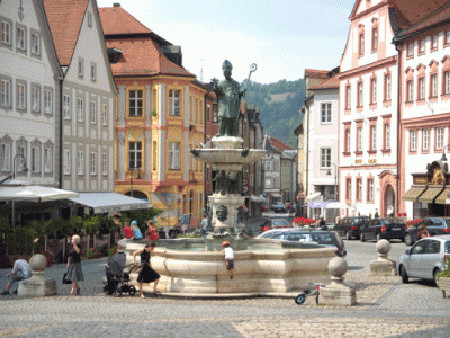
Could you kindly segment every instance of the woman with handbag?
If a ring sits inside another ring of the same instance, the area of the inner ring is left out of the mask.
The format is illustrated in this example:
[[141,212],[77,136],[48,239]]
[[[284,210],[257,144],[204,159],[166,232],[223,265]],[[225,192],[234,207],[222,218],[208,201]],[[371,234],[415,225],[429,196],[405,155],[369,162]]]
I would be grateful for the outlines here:
[[80,236],[76,234],[72,236],[72,248],[69,252],[69,255],[67,267],[68,269],[67,278],[72,281],[72,286],[71,295],[73,296],[75,293],[80,294],[80,288],[78,282],[83,281],[83,276],[81,268],[81,251],[80,240],[81,242]]
[[140,294],[142,298],[146,298],[143,292],[143,283],[154,283],[153,288],[153,294],[157,293],[156,292],[156,288],[159,282],[160,276],[156,271],[152,269],[150,261],[151,259],[151,252],[155,249],[155,245],[152,241],[152,243],[146,245],[144,249],[134,251],[133,256],[133,262],[136,263],[136,255],[141,255],[141,262],[142,268],[137,278],[138,283],[140,288]]

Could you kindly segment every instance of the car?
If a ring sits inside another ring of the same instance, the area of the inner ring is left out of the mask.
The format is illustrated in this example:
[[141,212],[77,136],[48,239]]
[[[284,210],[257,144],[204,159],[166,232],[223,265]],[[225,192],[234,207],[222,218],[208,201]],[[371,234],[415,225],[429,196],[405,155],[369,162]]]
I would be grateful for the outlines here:
[[343,218],[340,222],[334,226],[334,231],[338,232],[340,236],[341,236],[349,240],[353,238],[360,239],[360,226],[366,226],[369,220],[369,216],[348,216]]
[[434,216],[430,217],[426,217],[421,221],[413,226],[407,229],[405,236],[405,244],[409,246],[413,245],[416,241],[416,236],[419,231],[421,226],[425,225],[431,236],[439,235],[444,234],[450,234],[450,217],[443,217]]
[[272,229],[278,229],[289,228],[293,228],[293,225],[289,223],[286,219],[275,219],[271,220],[271,225]]
[[405,233],[406,225],[404,221],[400,219],[392,218],[378,218],[373,220],[369,220],[366,224],[362,224],[360,227],[360,238],[361,242],[368,240],[374,240],[378,241],[381,239],[398,239],[404,241],[405,237]]
[[280,212],[281,213],[285,213],[287,212],[287,208],[286,207],[283,203],[280,202],[272,205],[272,210],[276,213]]
[[336,247],[336,255],[342,257],[348,255],[343,242],[337,233],[333,231],[326,231],[320,230],[316,231],[293,229],[274,229],[263,233],[256,237],[259,239],[276,239],[290,241],[314,242],[322,245]]
[[421,239],[414,244],[412,248],[406,250],[404,255],[399,258],[398,269],[398,273],[402,278],[402,283],[408,283],[409,278],[420,278],[426,280],[432,280],[436,283],[436,275],[446,268],[446,265],[450,256],[450,235],[437,235],[439,236]]

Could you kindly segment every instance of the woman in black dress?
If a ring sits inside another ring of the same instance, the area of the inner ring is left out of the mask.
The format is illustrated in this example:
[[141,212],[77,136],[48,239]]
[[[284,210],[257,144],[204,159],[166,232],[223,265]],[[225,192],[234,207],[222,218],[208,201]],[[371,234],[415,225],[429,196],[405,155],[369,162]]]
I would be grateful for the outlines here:
[[71,294],[73,297],[75,290],[77,294],[80,294],[80,288],[78,282],[83,281],[83,276],[81,268],[81,249],[80,242],[81,240],[79,235],[72,235],[72,248],[69,252],[68,265],[67,263],[68,273],[68,277],[72,282],[72,287]]
[[145,248],[140,250],[136,250],[133,254],[134,264],[136,259],[136,255],[141,255],[141,259],[142,269],[137,278],[137,281],[139,285],[141,297],[144,298],[143,289],[142,283],[150,283],[154,282],[153,289],[153,293],[156,293],[156,288],[159,282],[160,275],[152,269],[150,262],[151,254],[155,247],[155,243],[149,243],[151,244],[146,244]]

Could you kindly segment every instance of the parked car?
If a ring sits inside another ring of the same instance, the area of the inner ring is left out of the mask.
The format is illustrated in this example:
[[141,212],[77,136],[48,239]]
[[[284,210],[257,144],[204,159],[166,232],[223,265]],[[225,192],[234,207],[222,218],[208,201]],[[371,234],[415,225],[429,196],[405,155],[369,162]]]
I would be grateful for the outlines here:
[[448,263],[447,259],[450,257],[450,235],[440,235],[436,237],[426,238],[417,241],[411,249],[406,250],[404,255],[400,257],[398,267],[398,273],[402,278],[402,283],[408,283],[409,278],[418,278],[435,281],[435,275],[443,270]]
[[274,229],[260,234],[257,238],[273,239],[277,239],[290,241],[294,241],[313,242],[326,246],[331,246],[337,248],[336,255],[341,256],[341,257],[347,255],[343,242],[337,233],[333,231],[315,231],[292,229]]
[[363,242],[367,240],[375,240],[377,241],[381,239],[398,239],[404,241],[405,239],[405,233],[406,225],[404,221],[400,219],[390,218],[378,218],[373,220],[369,220],[366,225],[360,225],[360,240]]
[[422,225],[425,224],[426,228],[429,232],[431,237],[432,236],[444,234],[450,234],[450,217],[425,217],[423,220],[412,227],[408,228],[405,235],[405,244],[409,246],[413,245],[416,241],[416,236]]
[[280,229],[289,228],[293,228],[293,225],[289,223],[286,219],[275,219],[271,220],[271,225],[272,229]]
[[334,226],[334,231],[338,232],[340,236],[345,238],[349,240],[353,238],[360,239],[360,228],[366,226],[369,220],[369,216],[348,216],[343,218],[339,223]]
[[283,203],[280,202],[272,205],[272,210],[276,213],[280,212],[281,213],[285,213],[287,212],[287,208],[286,207]]

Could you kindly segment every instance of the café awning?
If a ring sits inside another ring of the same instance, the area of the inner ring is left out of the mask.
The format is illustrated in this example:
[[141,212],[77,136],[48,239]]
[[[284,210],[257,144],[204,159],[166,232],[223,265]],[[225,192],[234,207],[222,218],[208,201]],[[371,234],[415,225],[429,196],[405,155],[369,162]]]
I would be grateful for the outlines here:
[[412,202],[416,202],[418,197],[423,193],[426,188],[425,186],[413,186],[404,194],[403,199],[405,201]]
[[116,212],[125,211],[145,209],[151,208],[152,204],[146,201],[141,200],[133,197],[120,194],[112,193],[79,193],[79,197],[71,198],[70,199],[72,202],[86,206],[87,206],[93,209],[94,213],[112,213]]
[[450,200],[450,187],[448,187],[444,189],[439,196],[435,199],[435,203],[438,204],[450,204],[450,203],[447,203],[447,200]]
[[441,193],[442,189],[442,187],[428,187],[426,191],[419,197],[419,202],[426,203],[430,204],[433,203],[433,199],[439,194]]

